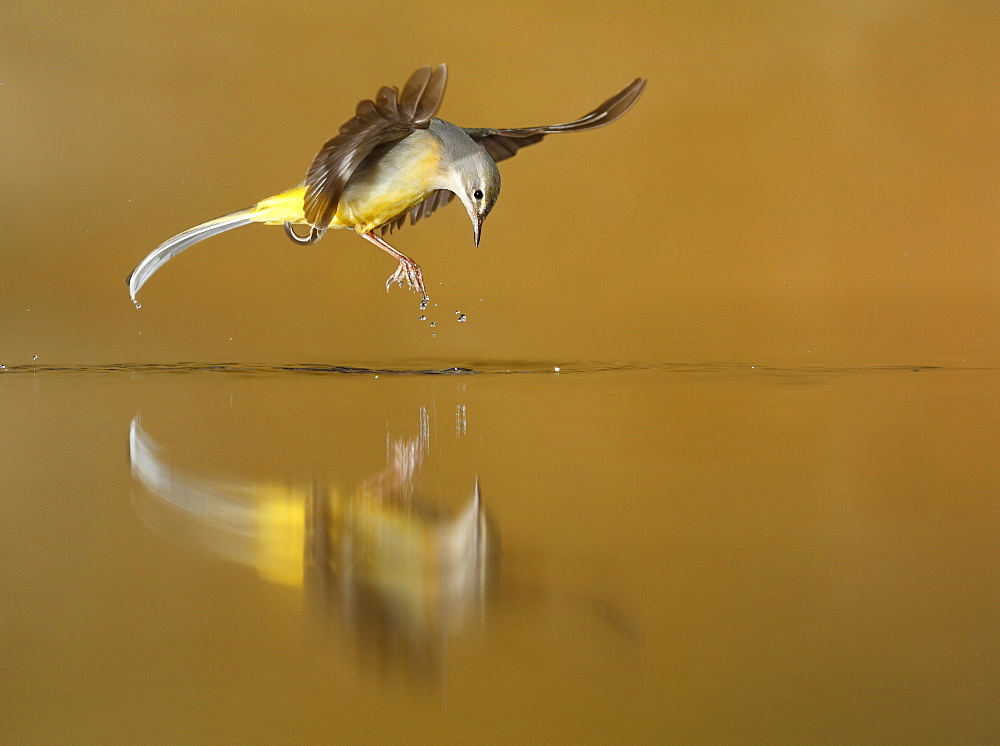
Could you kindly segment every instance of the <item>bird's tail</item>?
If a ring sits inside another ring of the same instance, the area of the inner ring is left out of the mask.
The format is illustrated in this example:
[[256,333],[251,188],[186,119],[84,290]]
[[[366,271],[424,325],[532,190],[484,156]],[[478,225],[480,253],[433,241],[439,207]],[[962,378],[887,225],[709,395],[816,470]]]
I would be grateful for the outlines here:
[[131,298],[135,302],[138,291],[155,272],[173,257],[197,243],[223,232],[253,223],[280,224],[286,221],[298,223],[304,219],[302,204],[304,188],[296,188],[262,201],[256,205],[215,219],[191,228],[169,239],[146,256],[126,279]]
[[182,251],[203,240],[226,231],[253,223],[253,208],[248,208],[207,222],[189,229],[169,239],[154,250],[139,263],[126,280],[132,300],[136,303],[136,296],[139,290],[152,275],[164,264]]

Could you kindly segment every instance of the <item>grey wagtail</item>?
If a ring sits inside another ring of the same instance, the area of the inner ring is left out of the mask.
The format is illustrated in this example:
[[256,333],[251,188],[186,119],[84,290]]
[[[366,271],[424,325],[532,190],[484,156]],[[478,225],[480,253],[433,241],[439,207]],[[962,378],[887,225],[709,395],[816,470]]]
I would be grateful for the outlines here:
[[[164,263],[192,245],[227,230],[253,223],[282,224],[289,238],[302,245],[317,242],[329,228],[350,228],[397,260],[399,266],[386,282],[386,288],[404,281],[427,300],[420,266],[383,239],[386,233],[403,226],[408,214],[412,225],[450,202],[457,195],[473,223],[475,245],[479,244],[482,224],[498,199],[501,181],[496,163],[515,154],[522,147],[541,141],[545,135],[594,129],[615,122],[633,106],[644,90],[647,80],[640,78],[584,116],[570,123],[514,129],[462,128],[436,117],[446,88],[447,68],[443,65],[421,68],[412,74],[400,93],[395,87],[382,86],[374,100],[366,99],[357,104],[356,115],[340,127],[339,133],[325,144],[315,158],[303,184],[244,209],[188,229],[161,244],[136,266],[127,280],[133,303],[140,288]],[[300,236],[291,226],[301,224],[309,227],[308,235]]]

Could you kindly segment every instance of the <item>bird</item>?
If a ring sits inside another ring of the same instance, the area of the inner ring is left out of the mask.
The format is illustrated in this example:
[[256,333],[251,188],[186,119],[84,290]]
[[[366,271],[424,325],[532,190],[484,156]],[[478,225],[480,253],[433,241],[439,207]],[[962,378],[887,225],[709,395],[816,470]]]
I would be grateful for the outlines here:
[[[497,163],[551,134],[586,131],[613,123],[631,109],[645,89],[647,80],[640,77],[582,117],[568,123],[520,128],[463,128],[437,117],[444,95],[448,72],[445,64],[417,68],[400,91],[394,86],[382,86],[374,99],[364,99],[357,105],[355,116],[341,126],[337,135],[322,146],[301,184],[249,207],[200,224],[171,237],[146,256],[126,279],[132,301],[138,307],[137,292],[165,262],[195,244],[225,231],[255,223],[282,225],[288,237],[297,244],[313,244],[330,229],[349,228],[391,256],[399,263],[386,282],[386,288],[404,283],[420,294],[423,308],[428,299],[420,266],[385,240],[385,235],[403,226],[408,216],[412,225],[459,197],[474,228],[474,243],[478,248],[483,223],[496,203],[501,188]],[[293,226],[305,226],[308,233],[298,234]]]

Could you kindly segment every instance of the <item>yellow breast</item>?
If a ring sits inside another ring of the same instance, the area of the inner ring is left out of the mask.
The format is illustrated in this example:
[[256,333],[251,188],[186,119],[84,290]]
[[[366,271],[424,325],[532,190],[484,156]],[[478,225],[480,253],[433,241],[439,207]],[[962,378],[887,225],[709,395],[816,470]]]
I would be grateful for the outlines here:
[[431,194],[436,188],[441,157],[441,147],[438,139],[425,130],[418,130],[360,168],[349,181],[339,205],[335,220],[342,226],[353,228],[359,233],[371,231],[407,213]]

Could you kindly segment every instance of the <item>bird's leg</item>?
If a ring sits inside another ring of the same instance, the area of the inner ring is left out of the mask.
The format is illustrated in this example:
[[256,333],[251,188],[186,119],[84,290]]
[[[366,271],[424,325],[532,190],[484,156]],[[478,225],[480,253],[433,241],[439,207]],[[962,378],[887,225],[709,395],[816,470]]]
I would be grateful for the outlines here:
[[296,234],[290,222],[284,222],[283,226],[287,236],[294,242],[301,245],[308,245],[316,242],[325,234],[326,228],[320,229],[310,226],[310,231],[308,236],[303,237]]
[[393,283],[400,283],[405,279],[410,288],[420,293],[423,301],[428,299],[423,282],[421,269],[418,264],[408,257],[400,252],[373,231],[359,234],[374,244],[397,260],[399,264],[394,273],[387,279],[386,286],[387,291]]

